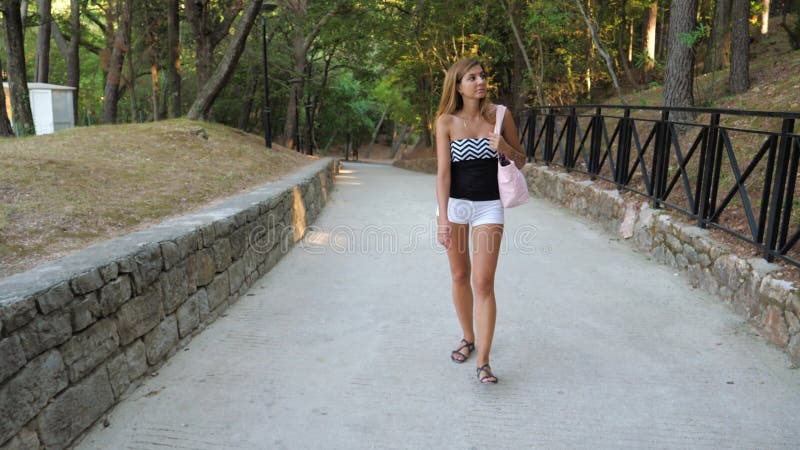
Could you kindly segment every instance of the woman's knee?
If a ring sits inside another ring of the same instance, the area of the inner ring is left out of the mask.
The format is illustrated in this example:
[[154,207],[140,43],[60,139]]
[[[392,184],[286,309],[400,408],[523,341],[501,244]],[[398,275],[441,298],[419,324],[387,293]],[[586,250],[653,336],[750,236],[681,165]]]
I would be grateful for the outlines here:
[[464,271],[455,271],[451,272],[451,277],[454,284],[468,284],[469,282],[470,275],[468,270]]
[[494,277],[476,277],[473,281],[473,286],[476,296],[482,298],[493,298],[494,288]]

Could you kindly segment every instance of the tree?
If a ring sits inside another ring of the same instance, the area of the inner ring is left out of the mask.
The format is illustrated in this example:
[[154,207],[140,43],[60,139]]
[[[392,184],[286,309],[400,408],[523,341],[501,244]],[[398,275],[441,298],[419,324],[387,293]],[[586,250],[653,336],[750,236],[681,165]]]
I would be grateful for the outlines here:
[[645,14],[646,18],[644,29],[645,30],[644,43],[645,50],[647,57],[644,67],[646,71],[652,70],[655,66],[656,54],[656,34],[658,10],[658,1],[653,1],[648,7]]
[[78,107],[79,103],[80,71],[79,50],[81,31],[81,21],[80,23],[81,12],[86,6],[86,0],[70,0],[70,15],[69,22],[70,38],[68,42],[64,36],[57,22],[52,30],[57,45],[66,63],[67,81],[67,85],[74,88],[73,95],[73,116],[76,122],[79,122]]
[[741,93],[747,91],[750,85],[749,74],[749,43],[750,39],[749,26],[750,4],[749,0],[733,0],[731,22],[732,22],[731,37],[731,63],[729,81],[729,88],[732,93]]
[[197,89],[199,93],[211,76],[215,66],[214,52],[217,47],[228,35],[234,21],[241,11],[244,4],[244,0],[231,0],[214,2],[206,0],[185,0],[184,5],[187,22],[190,24],[194,37],[196,60]]
[[[2,107],[0,110],[0,137],[14,137],[14,132],[12,128],[8,117],[6,108]],[[0,105],[5,105],[6,103],[5,94],[4,89],[0,89]],[[2,71],[2,67],[0,67],[0,71]]]
[[763,0],[763,10],[761,15],[762,21],[760,32],[763,36],[764,35],[768,34],[769,28],[770,3],[770,0]]
[[[102,123],[111,124],[116,123],[117,117],[118,102],[120,97],[120,87],[124,58],[130,47],[132,0],[111,0],[107,14],[107,33],[111,38],[112,46],[104,93],[103,110],[101,119]],[[116,29],[113,27],[116,21]]]
[[49,79],[50,45],[52,19],[51,14],[51,0],[39,0],[40,23],[37,36],[37,41],[35,58],[34,81],[42,83],[47,83]]
[[[664,78],[664,106],[671,107],[689,107],[693,106],[694,51],[687,39],[695,29],[698,0],[672,0],[670,10],[668,49]],[[685,120],[694,116],[677,110],[671,117],[676,120]]]
[[261,9],[262,0],[249,0],[245,8],[234,35],[222,59],[208,80],[198,94],[187,115],[189,119],[197,120],[206,118],[216,98],[231,76],[242,53],[248,35]]
[[168,23],[167,27],[168,43],[168,60],[167,81],[168,101],[167,99],[168,111],[168,115],[171,119],[182,115],[181,97],[181,52],[179,34],[179,12],[180,0],[168,0]]
[[731,0],[716,0],[714,8],[714,16],[711,28],[711,38],[706,55],[704,73],[710,73],[722,69],[728,62],[728,51],[730,40],[730,26]]
[[14,125],[20,135],[29,135],[36,134],[31,110],[27,80],[24,45],[23,26],[20,8],[21,8],[20,0],[4,0],[2,4],[2,10],[8,63],[7,67],[13,119]]

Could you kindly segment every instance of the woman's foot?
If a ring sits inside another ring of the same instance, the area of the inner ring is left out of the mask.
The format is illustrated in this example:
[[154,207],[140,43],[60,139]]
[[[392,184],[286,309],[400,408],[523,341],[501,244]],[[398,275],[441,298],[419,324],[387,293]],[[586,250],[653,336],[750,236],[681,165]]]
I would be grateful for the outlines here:
[[494,375],[489,364],[485,364],[477,368],[477,377],[480,382],[484,384],[495,384],[499,381]]
[[470,342],[465,339],[461,339],[459,347],[451,352],[451,358],[454,362],[458,363],[462,363],[466,361],[471,353],[475,349],[474,342]]

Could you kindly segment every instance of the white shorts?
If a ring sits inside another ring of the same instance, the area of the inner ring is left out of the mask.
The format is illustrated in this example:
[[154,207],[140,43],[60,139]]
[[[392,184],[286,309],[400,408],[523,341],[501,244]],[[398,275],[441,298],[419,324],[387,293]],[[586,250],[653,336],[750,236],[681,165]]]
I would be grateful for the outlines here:
[[[500,200],[479,201],[474,201],[462,199],[457,199],[450,197],[448,203],[448,221],[459,224],[469,224],[474,227],[479,225],[488,224],[504,224],[504,210]],[[439,215],[438,206],[437,208],[437,216]]]

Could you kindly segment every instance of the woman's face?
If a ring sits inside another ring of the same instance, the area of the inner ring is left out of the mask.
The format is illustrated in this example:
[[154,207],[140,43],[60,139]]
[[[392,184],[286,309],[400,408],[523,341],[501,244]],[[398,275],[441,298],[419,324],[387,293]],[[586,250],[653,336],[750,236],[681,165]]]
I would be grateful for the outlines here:
[[458,91],[463,97],[476,98],[480,99],[486,97],[486,77],[483,68],[479,65],[468,70],[461,80],[458,86]]

